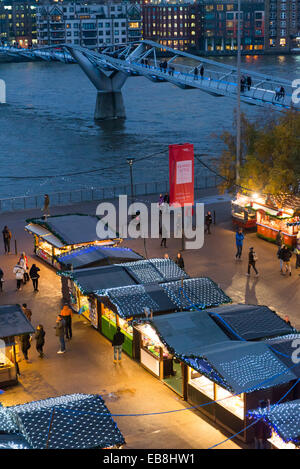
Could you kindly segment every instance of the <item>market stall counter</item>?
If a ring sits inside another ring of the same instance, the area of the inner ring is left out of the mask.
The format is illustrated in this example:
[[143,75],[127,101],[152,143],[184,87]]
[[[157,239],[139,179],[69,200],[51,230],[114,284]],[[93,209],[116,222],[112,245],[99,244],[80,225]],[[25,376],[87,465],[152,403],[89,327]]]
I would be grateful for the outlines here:
[[16,337],[29,333],[34,333],[35,330],[24,314],[20,305],[2,305],[0,308],[0,386],[4,387],[17,384],[18,380],[18,366],[17,359],[18,345],[16,342]]
[[104,239],[97,238],[97,224],[102,223],[98,217],[84,214],[67,214],[40,218],[30,219],[26,220],[27,224],[24,229],[34,236],[34,250],[35,254],[54,267],[60,269],[61,265],[58,259],[60,255],[66,254],[75,249],[86,247],[91,245],[98,246],[112,246],[121,242],[121,240],[116,232],[108,228],[106,232],[108,236]]

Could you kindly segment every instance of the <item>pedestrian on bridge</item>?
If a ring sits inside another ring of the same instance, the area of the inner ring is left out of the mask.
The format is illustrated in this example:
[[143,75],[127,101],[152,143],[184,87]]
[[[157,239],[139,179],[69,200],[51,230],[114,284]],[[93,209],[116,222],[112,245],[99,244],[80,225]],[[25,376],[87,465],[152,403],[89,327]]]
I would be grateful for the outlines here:
[[247,85],[248,91],[250,91],[252,84],[252,80],[250,76],[248,76],[246,82],[247,80]]
[[198,80],[198,69],[196,66],[194,69],[194,80]]
[[204,67],[205,66],[201,65],[200,71],[201,81],[203,79],[204,73]]

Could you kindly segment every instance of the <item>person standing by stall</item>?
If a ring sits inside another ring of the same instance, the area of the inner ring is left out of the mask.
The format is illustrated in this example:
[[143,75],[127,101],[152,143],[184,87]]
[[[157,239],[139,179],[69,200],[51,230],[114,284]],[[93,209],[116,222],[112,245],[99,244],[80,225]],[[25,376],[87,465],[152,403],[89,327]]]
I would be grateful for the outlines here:
[[40,276],[38,273],[41,270],[35,265],[37,264],[33,264],[30,270],[29,274],[32,281],[33,286],[34,290],[34,291],[38,292],[38,280]]
[[3,235],[4,247],[5,254],[9,254],[10,252],[10,243],[12,236],[11,232],[6,225],[4,228],[2,232]]
[[180,252],[178,252],[177,257],[175,261],[175,262],[178,266],[179,267],[183,270],[184,270],[184,261]]
[[256,278],[257,277],[259,276],[258,272],[256,268],[256,263],[258,259],[253,247],[250,247],[249,251],[248,262],[248,271],[246,275],[249,276],[250,276],[250,271],[251,267],[252,267],[256,274]]
[[276,236],[276,242],[275,240],[277,247],[278,245],[281,249],[282,244],[283,246],[284,240],[283,235],[281,230],[279,230]]
[[38,325],[37,328],[35,335],[36,343],[36,349],[39,354],[39,357],[42,358],[44,357],[43,349],[45,342],[45,333],[44,329],[42,325]]
[[21,348],[24,358],[27,362],[29,362],[28,357],[28,350],[30,349],[31,345],[31,340],[30,335],[29,333],[25,333],[20,336]]
[[13,269],[13,273],[15,274],[17,283],[17,291],[20,291],[21,289],[21,285],[23,281],[24,275],[24,270],[22,266],[21,267],[20,262],[18,262]]
[[65,329],[66,339],[70,340],[71,338],[72,340],[72,311],[68,305],[66,303],[61,311],[60,315],[64,318],[65,322]]
[[117,332],[115,333],[113,338],[112,345],[114,348],[114,363],[117,363],[117,361],[121,362],[122,351],[122,347],[125,338],[123,332],[122,334],[121,330],[119,326],[117,328]]
[[283,246],[281,249],[281,258],[285,267],[285,272],[284,274],[282,270],[282,274],[285,275],[288,271],[290,276],[292,275],[291,268],[291,263],[290,261],[292,256],[292,252],[289,250],[287,246],[283,245]]
[[32,315],[32,311],[28,308],[26,303],[25,302],[22,306],[22,309],[25,315],[30,322],[31,322]]
[[60,350],[56,353],[61,354],[65,353],[65,338],[64,340],[65,334],[65,321],[62,316],[58,315],[56,321],[56,327],[55,325],[56,332],[56,336],[59,338]]
[[237,250],[235,258],[237,260],[241,260],[242,250],[243,246],[244,236],[242,229],[243,228],[239,228],[237,232],[236,233],[236,244]]

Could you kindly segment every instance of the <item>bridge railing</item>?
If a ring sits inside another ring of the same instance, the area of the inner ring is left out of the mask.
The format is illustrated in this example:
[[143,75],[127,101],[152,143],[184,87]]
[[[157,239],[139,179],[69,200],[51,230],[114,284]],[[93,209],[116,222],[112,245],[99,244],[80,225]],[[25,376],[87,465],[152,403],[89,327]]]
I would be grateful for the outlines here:
[[[95,201],[99,201],[113,199],[121,195],[126,195],[131,197],[131,184],[126,185],[122,185],[106,187],[91,187],[67,191],[49,193],[51,207],[72,205]],[[44,201],[44,194],[33,195],[5,198],[0,198],[0,213],[20,211],[35,209],[42,209]],[[134,198],[143,197],[139,200],[144,200],[144,196],[156,194],[164,193],[169,191],[169,181],[164,181],[146,182],[134,184],[133,188]],[[195,177],[195,189],[201,189],[216,188],[221,181],[220,177],[205,172]]]

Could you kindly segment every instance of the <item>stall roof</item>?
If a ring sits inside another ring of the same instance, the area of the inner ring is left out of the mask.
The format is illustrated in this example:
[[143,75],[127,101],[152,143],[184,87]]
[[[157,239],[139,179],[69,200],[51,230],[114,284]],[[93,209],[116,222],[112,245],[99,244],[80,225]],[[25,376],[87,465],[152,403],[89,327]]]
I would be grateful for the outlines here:
[[4,449],[11,450],[15,450],[19,449],[21,450],[28,449],[32,449],[24,437],[18,434],[10,435],[12,434],[0,434],[0,450]]
[[167,282],[189,277],[175,262],[170,259],[153,258],[132,263],[126,263],[122,264],[131,274],[133,276],[137,279],[138,283],[144,284],[149,283],[154,283]]
[[225,332],[233,339],[240,338],[247,340],[252,340],[294,333],[296,331],[290,326],[272,310],[265,306],[238,304],[222,306],[209,311],[210,315]]
[[117,312],[120,317],[127,319],[131,317],[144,316],[144,308],[146,307],[152,310],[154,313],[159,312],[175,311],[177,307],[169,298],[163,289],[158,284],[150,285],[135,285],[109,289],[105,292],[101,291],[95,292],[96,296],[102,297],[106,295],[112,305],[116,307]]
[[0,306],[0,338],[3,338],[13,336],[17,336],[21,335],[25,333],[31,333],[35,332],[35,330],[24,314],[22,308],[17,304],[15,305],[4,305]]
[[164,342],[167,344],[168,348],[178,355],[191,356],[203,356],[205,350],[208,345],[212,345],[216,346],[218,343],[229,342],[231,341],[209,316],[206,312],[192,311],[187,311],[183,312],[178,312],[171,315],[156,316],[153,320],[153,325]]
[[280,437],[285,443],[292,442],[299,445],[300,441],[300,399],[292,401],[289,401],[281,404],[270,406],[270,408],[252,410],[248,412],[248,416],[252,417],[256,420],[263,419]]
[[[49,435],[48,446],[49,449],[76,449],[107,448],[123,445],[124,438],[113,419],[103,400],[100,395],[80,394],[67,395],[4,408],[6,412],[13,416],[19,432],[33,449],[45,449],[46,443]],[[55,409],[52,423],[51,430],[49,433],[49,424],[52,414],[53,409]]]
[[221,304],[231,302],[231,300],[216,283],[209,278],[205,277],[199,278],[183,279],[183,289],[181,288],[182,282],[178,281],[166,283],[161,285],[168,295],[171,300],[175,302],[178,308],[188,309],[192,309],[195,307],[202,309],[209,307],[217,306]]
[[29,223],[29,224],[25,226],[25,230],[26,230],[38,236],[52,245],[57,248],[61,248],[65,245],[55,236],[48,230],[38,225],[33,223]]
[[129,248],[93,245],[85,247],[70,251],[69,253],[60,255],[57,258],[60,263],[66,266],[70,264],[72,265],[74,269],[87,267],[92,264],[106,265],[124,262],[143,260],[143,257]]
[[293,344],[295,340],[300,341],[300,334],[292,334],[287,336],[279,337],[267,340],[264,343],[268,345],[269,347],[275,354],[287,367],[292,368],[293,373],[300,379],[300,364],[295,363],[292,358],[293,354],[297,350]]
[[[98,217],[96,216],[81,214],[69,214],[65,215],[50,216],[46,219],[40,218],[25,220],[30,224],[25,228],[30,231],[37,225],[46,229],[63,243],[63,245],[70,245],[95,242],[99,239],[97,235],[97,224],[102,223]],[[117,238],[119,235],[109,228],[108,227],[106,240]]]

